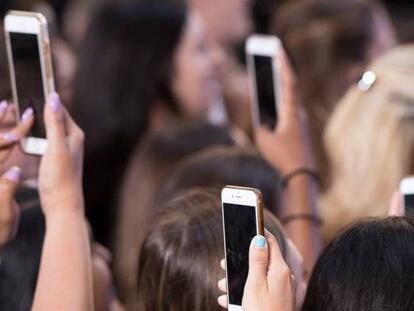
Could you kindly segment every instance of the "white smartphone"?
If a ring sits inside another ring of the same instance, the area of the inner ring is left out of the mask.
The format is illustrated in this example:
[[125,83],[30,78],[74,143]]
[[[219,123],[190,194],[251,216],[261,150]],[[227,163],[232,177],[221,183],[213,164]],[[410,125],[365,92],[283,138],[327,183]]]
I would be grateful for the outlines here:
[[402,196],[402,201],[404,208],[405,215],[410,216],[414,216],[414,176],[410,176],[405,178],[400,182],[400,186],[399,189]]
[[226,265],[226,277],[228,293],[228,311],[241,311],[244,288],[247,279],[248,271],[249,246],[252,240],[256,235],[264,235],[262,197],[258,189],[230,186],[226,186],[222,191],[221,195],[222,199],[222,205],[224,242]]
[[278,117],[277,107],[281,100],[280,72],[278,62],[276,57],[282,46],[280,41],[276,36],[264,35],[251,35],[246,42],[246,52],[247,66],[249,81],[252,111],[253,127],[264,125],[272,129],[276,126]]
[[10,11],[6,16],[4,22],[5,35],[13,97],[13,100],[16,105],[18,122],[20,122],[22,115],[26,109],[30,107],[34,110],[35,120],[32,128],[28,136],[21,140],[22,149],[27,153],[36,155],[40,155],[44,154],[47,148],[47,144],[45,128],[43,118],[43,110],[44,104],[49,94],[55,91],[55,86],[50,51],[50,47],[47,23],[45,17],[41,14],[32,12]]

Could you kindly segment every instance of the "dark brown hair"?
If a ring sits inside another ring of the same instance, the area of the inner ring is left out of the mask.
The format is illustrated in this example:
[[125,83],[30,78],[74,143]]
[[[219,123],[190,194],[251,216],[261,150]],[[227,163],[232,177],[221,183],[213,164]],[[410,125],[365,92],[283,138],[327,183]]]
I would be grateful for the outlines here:
[[242,147],[228,147],[220,146],[199,152],[187,158],[179,164],[161,186],[158,197],[159,201],[166,200],[176,193],[196,187],[203,187],[214,188],[218,196],[225,185],[234,185],[257,188],[261,190],[265,207],[277,216],[280,210],[280,199],[281,195],[279,175],[261,156],[255,149]]
[[[220,310],[216,300],[220,293],[217,287],[217,281],[224,276],[224,272],[220,269],[219,262],[224,256],[221,209],[218,196],[204,190],[198,189],[180,194],[159,208],[159,213],[144,241],[140,254],[138,271],[137,294],[134,309],[139,310],[163,310],[178,311]],[[284,237],[277,220],[265,211],[265,225],[278,239],[283,254],[286,255],[286,246]]]

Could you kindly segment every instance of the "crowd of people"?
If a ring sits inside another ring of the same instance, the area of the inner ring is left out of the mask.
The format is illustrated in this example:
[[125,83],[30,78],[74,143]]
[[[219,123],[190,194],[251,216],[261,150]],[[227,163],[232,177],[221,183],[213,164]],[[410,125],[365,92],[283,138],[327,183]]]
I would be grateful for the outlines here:
[[[43,115],[48,143],[47,152],[40,157],[23,153],[19,143],[29,132],[37,115],[29,108],[17,123],[6,53],[4,30],[0,28],[0,113],[0,310],[97,310],[160,310],[183,311],[222,310],[228,307],[220,190],[228,184],[259,189],[263,194],[265,235],[253,238],[249,252],[249,270],[241,307],[246,311],[341,310],[414,310],[414,219],[405,216],[398,187],[403,178],[414,174],[414,45],[409,43],[414,37],[412,20],[404,18],[413,6],[399,1],[357,0],[1,0],[0,8],[1,21],[9,9],[41,12],[48,19],[56,87],[45,103]],[[284,50],[276,56],[282,83],[276,128],[254,127],[243,47],[247,37],[254,33],[274,35],[280,38]]]

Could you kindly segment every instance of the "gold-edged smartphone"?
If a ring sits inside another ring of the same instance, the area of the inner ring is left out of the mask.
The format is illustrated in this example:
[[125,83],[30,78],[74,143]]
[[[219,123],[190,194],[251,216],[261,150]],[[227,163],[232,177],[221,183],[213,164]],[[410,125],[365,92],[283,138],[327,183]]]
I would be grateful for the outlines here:
[[50,45],[47,22],[43,15],[35,12],[9,11],[4,20],[5,35],[13,97],[13,100],[16,105],[18,122],[20,122],[22,115],[27,108],[31,107],[34,110],[35,120],[34,124],[28,136],[21,140],[22,149],[27,153],[37,155],[41,155],[45,153],[47,146],[46,133],[43,118],[43,108],[48,95],[55,92],[55,86],[50,49]]
[[249,248],[252,240],[256,235],[260,235],[264,236],[263,213],[263,202],[261,193],[258,189],[232,186],[226,186],[221,192],[222,204],[224,243],[226,263],[226,275],[228,294],[228,311],[242,311],[241,307],[245,283],[247,279],[248,269]]

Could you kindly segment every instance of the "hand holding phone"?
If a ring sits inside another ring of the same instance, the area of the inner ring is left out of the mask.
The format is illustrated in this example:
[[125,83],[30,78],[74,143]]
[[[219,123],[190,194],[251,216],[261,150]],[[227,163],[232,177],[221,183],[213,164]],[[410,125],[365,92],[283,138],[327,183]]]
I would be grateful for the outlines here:
[[30,154],[41,155],[45,153],[47,147],[47,143],[44,123],[43,118],[43,110],[44,104],[48,96],[55,91],[53,72],[51,61],[49,39],[47,22],[42,14],[31,12],[11,11],[5,16],[4,25],[6,38],[6,42],[13,96],[13,100],[16,105],[18,113],[18,122],[21,121],[23,114],[28,108],[32,108],[34,112],[35,118],[34,124],[27,137],[21,140],[21,144],[24,151]]
[[226,265],[226,276],[228,292],[228,307],[229,311],[240,311],[242,303],[244,289],[247,278],[249,266],[249,250],[250,244],[253,238],[258,235],[264,236],[262,198],[260,191],[256,189],[230,186],[226,186],[222,191],[222,205],[224,237]]
[[[245,285],[242,306],[244,311],[253,311],[257,310],[264,311],[277,311],[296,310],[295,294],[296,285],[290,269],[284,259],[276,238],[270,232],[266,231],[264,236],[257,236],[251,241],[249,252],[249,266],[248,277]],[[228,291],[225,283],[226,279],[218,281],[219,290],[225,294],[218,298],[218,304],[224,308],[228,308]]]
[[282,49],[280,41],[276,36],[253,35],[248,38],[246,45],[246,52],[248,76],[249,80],[252,106],[252,112],[253,124],[255,128],[263,125],[273,129],[276,125],[278,121],[278,106],[281,101],[280,73],[277,58],[278,53]]

